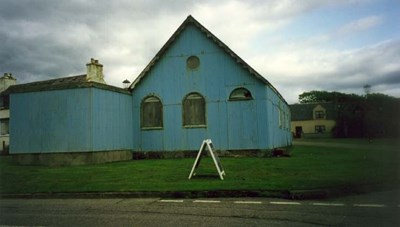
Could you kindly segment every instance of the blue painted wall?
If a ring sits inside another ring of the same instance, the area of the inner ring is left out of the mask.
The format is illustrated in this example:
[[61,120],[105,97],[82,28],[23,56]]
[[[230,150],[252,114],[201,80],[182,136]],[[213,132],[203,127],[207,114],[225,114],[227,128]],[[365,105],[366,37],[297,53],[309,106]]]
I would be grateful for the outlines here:
[[10,153],[14,154],[23,153],[79,152],[131,149],[133,137],[131,128],[132,120],[131,96],[129,95],[96,88],[76,88],[78,89],[58,90],[10,94],[10,112],[10,134],[12,139],[10,141]]
[[[153,67],[134,89],[132,101],[133,105],[133,136],[134,140],[133,151],[164,151],[197,150],[203,139],[209,138],[213,140],[216,149],[221,150],[256,149],[268,149],[285,146],[291,144],[290,129],[279,124],[279,109],[289,115],[289,107],[273,92],[271,88],[251,74],[239,64],[228,54],[194,26],[188,25],[185,29]],[[185,96],[192,92],[197,92],[204,96],[206,103],[206,110],[207,128],[184,128],[182,122],[182,102]],[[141,130],[140,125],[140,103],[147,95],[155,95],[161,99],[163,106],[163,114],[164,127],[160,130]],[[251,91],[254,99],[246,101],[228,101],[230,93],[237,87],[243,87]],[[186,59],[192,55],[196,55],[200,60],[200,67],[194,71],[186,68]]]
[[93,110],[92,119],[92,142],[93,140],[92,150],[98,151],[107,150],[131,150],[133,145],[132,126],[132,96],[111,91],[98,89],[93,89],[92,92],[94,98],[92,106]]

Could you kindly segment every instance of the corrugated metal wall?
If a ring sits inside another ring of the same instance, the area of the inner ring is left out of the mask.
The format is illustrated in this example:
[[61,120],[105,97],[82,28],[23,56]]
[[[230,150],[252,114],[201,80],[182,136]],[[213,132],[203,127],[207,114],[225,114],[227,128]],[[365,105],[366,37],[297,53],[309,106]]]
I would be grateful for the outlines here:
[[16,154],[21,153],[41,153],[64,152],[98,151],[128,149],[132,148],[132,121],[131,96],[125,94],[94,88],[76,88],[78,89],[59,90],[35,92],[11,94],[10,112],[11,116],[10,121],[10,153]]
[[[134,139],[133,150],[138,151],[172,151],[197,150],[203,139],[209,138],[213,140],[216,149],[223,150],[252,149],[268,149],[287,145],[291,143],[290,129],[280,128],[278,124],[278,114],[279,98],[270,88],[253,76],[224,51],[193,26],[188,26],[155,65],[133,90],[133,135]],[[192,92],[198,92],[206,99],[206,108],[207,128],[184,128],[182,122],[182,102],[185,96]],[[160,98],[163,104],[164,126],[162,130],[141,130],[140,125],[140,103],[147,95],[155,95]],[[243,101],[228,101],[230,93],[238,87],[243,87],[251,91],[254,99]],[[193,70],[186,68],[186,59],[192,55],[199,57],[201,66],[197,69]]]
[[92,125],[93,150],[101,151],[102,150],[131,150],[133,145],[132,144],[134,139],[132,135],[132,96],[110,91],[98,89],[93,89],[93,102]]

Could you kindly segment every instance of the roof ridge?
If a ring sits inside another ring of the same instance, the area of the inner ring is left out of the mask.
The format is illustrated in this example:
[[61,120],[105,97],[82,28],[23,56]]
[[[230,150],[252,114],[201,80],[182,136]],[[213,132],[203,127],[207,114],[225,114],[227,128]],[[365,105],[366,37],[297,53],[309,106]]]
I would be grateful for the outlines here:
[[96,88],[108,90],[126,94],[132,94],[129,90],[118,87],[97,82],[93,81],[86,81],[86,74],[82,74],[84,75],[79,75],[47,80],[28,83],[15,85],[9,87],[6,92],[1,93],[7,95],[11,93],[37,92],[40,91],[62,90],[66,89],[85,88],[95,87]]
[[86,78],[86,74],[81,74],[83,75],[78,75],[72,76],[62,77],[51,79],[44,80],[31,82],[27,83],[19,84],[13,86],[27,85],[30,85],[49,82],[60,80],[66,79],[70,79],[76,77],[83,77],[85,76]]

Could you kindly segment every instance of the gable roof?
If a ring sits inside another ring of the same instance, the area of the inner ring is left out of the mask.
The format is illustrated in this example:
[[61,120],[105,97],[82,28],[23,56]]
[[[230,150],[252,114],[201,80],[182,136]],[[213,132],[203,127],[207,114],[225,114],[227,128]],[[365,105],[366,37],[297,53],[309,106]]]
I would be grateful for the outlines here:
[[336,118],[336,111],[334,103],[330,102],[326,102],[324,103],[316,103],[296,104],[290,105],[291,113],[291,120],[294,121],[308,120],[312,120],[314,119],[313,114],[313,110],[319,105],[323,107],[325,109],[326,113],[326,119],[329,120],[335,120]]
[[10,86],[5,92],[6,94],[15,93],[35,92],[40,91],[59,90],[77,88],[85,88],[94,87],[107,90],[114,91],[122,93],[130,94],[130,92],[125,89],[120,88],[100,83],[94,82],[88,82],[85,74],[83,75],[73,76],[41,81],[34,82],[16,85]]
[[268,86],[287,104],[286,100],[282,96],[271,83],[262,76],[234,52],[226,45],[195,19],[190,15],[186,19],[178,28],[149,63],[139,75],[132,83],[129,88],[134,89],[137,85],[147,74],[168,49],[171,45],[179,36],[186,27],[190,25],[194,25],[196,27],[210,39],[232,57],[232,58],[252,75]]

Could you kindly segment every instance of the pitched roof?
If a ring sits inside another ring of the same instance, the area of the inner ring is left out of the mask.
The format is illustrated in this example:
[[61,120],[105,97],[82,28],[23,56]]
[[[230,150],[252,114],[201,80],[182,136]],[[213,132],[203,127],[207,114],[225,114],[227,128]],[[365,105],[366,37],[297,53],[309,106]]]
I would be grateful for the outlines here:
[[330,102],[327,102],[323,103],[316,103],[296,104],[290,105],[291,113],[291,120],[293,121],[308,120],[312,120],[313,118],[313,109],[319,105],[323,107],[325,109],[326,113],[326,119],[335,120],[337,115],[334,103]]
[[186,19],[178,28],[164,45],[139,75],[133,82],[130,86],[130,89],[134,89],[136,86],[146,75],[163,55],[171,45],[179,36],[182,32],[189,25],[193,25],[196,27],[210,39],[227,53],[239,64],[245,69],[252,75],[268,86],[287,104],[286,100],[282,96],[271,83],[262,76],[234,52],[226,45],[195,19],[190,15]]
[[88,82],[86,78],[86,74],[81,75],[48,80],[29,83],[10,86],[5,92],[8,94],[12,93],[16,93],[35,92],[40,91],[59,90],[77,88],[83,88],[94,87],[102,89],[109,90],[122,93],[131,94],[128,90],[100,83],[94,82]]

